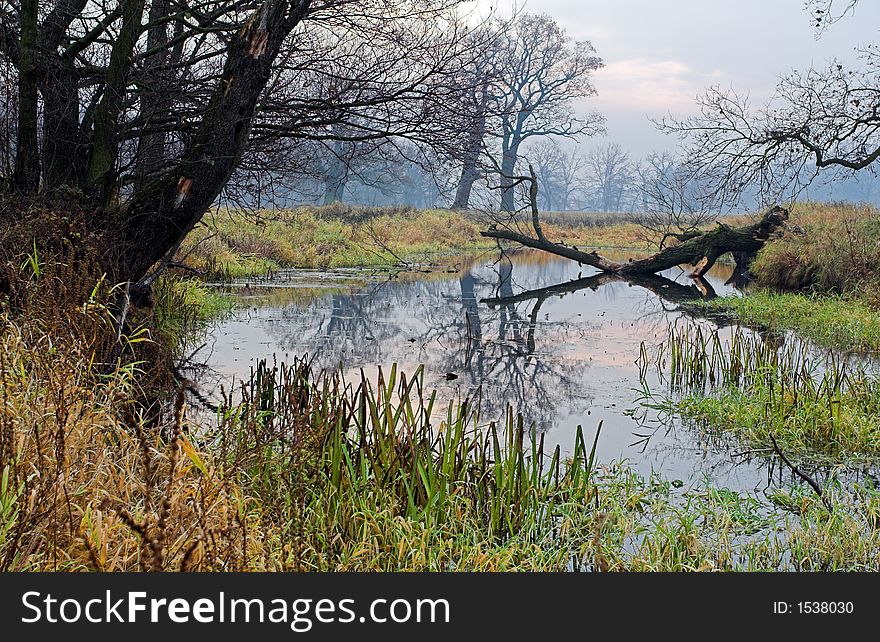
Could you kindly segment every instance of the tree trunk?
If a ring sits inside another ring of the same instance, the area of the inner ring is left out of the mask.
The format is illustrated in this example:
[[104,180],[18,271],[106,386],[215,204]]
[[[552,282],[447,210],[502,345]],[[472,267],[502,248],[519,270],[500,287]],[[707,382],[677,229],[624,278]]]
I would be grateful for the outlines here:
[[18,110],[15,164],[13,178],[14,185],[21,193],[33,193],[39,188],[40,168],[38,141],[38,89],[37,66],[38,0],[22,0],[20,12],[20,38],[18,52]]
[[[68,42],[70,26],[81,14],[89,0],[57,0],[40,27],[38,39],[38,67],[40,79],[40,89],[43,99],[42,130],[42,188],[50,192],[64,185],[78,186],[84,184],[86,167],[89,152],[80,125],[79,77],[74,62],[77,48],[69,49],[62,55],[58,50]],[[79,41],[80,47],[84,41]]]
[[[539,226],[535,228],[537,239],[508,229],[492,229],[480,233],[486,237],[514,241],[528,247],[541,250],[591,266],[603,272],[625,276],[653,274],[683,264],[694,266],[693,277],[703,277],[723,253],[733,252],[741,269],[745,267],[774,231],[788,219],[788,211],[780,207],[774,207],[766,212],[760,220],[754,224],[736,228],[720,223],[715,229],[700,233],[689,239],[643,259],[618,262],[607,259],[595,252],[582,252],[575,247],[548,241]],[[538,222],[533,205],[533,225]]]
[[469,155],[464,162],[460,179],[459,179],[454,200],[452,204],[452,209],[466,209],[469,207],[471,194],[474,183],[479,179],[480,173],[477,167],[477,162],[478,158],[475,155],[472,160]]
[[346,178],[343,176],[329,179],[325,184],[325,192],[323,202],[324,205],[330,205],[336,203],[341,202],[346,182]]
[[324,178],[325,187],[324,204],[329,205],[341,201],[348,178],[348,169],[345,162],[342,157],[343,152],[341,144],[337,143],[334,148],[334,152],[329,161],[329,166]]
[[42,85],[43,103],[43,146],[42,153],[44,190],[51,191],[63,185],[81,186],[85,179],[86,163],[88,153],[86,143],[83,138],[79,122],[80,106],[76,75],[72,65],[58,58],[47,61],[45,78]]
[[501,179],[502,185],[501,206],[501,210],[507,212],[515,212],[515,200],[514,175],[517,158],[517,150],[514,144],[502,153],[502,160],[501,169],[502,175]]
[[257,103],[271,75],[274,62],[285,39],[308,12],[310,0],[299,0],[294,4],[279,0],[266,0],[229,44],[227,56],[221,76],[214,88],[206,112],[180,162],[133,195],[123,227],[123,254],[117,258],[118,272],[115,279],[136,282],[143,278],[151,267],[175,247],[193,228],[216,199],[241,159],[250,132]]
[[144,64],[140,112],[147,120],[144,131],[139,138],[136,159],[137,172],[135,189],[143,187],[149,179],[149,176],[159,170],[165,157],[167,137],[165,133],[160,131],[149,131],[154,121],[168,112],[168,97],[171,91],[167,66],[171,53],[168,49],[168,23],[166,19],[170,10],[169,0],[153,0],[149,11],[147,35],[147,51],[154,52],[145,59]]
[[459,180],[454,201],[451,209],[465,209],[469,207],[471,193],[474,184],[480,177],[480,172],[478,168],[479,157],[481,152],[485,135],[486,123],[486,111],[488,103],[488,83],[484,81],[481,92],[480,102],[478,104],[478,115],[471,130],[468,138],[461,176]]
[[119,140],[119,120],[124,104],[125,89],[128,79],[134,48],[141,31],[145,0],[122,0],[122,23],[119,34],[113,45],[102,94],[95,112],[92,149],[88,167],[87,186],[89,191],[101,205],[107,205],[115,188],[116,178],[115,173]]

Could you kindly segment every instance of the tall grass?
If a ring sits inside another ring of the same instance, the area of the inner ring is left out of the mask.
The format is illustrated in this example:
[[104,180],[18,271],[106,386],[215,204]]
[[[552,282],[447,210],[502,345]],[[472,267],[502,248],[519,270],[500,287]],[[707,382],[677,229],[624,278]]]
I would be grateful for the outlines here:
[[[210,277],[239,277],[261,275],[282,268],[388,267],[398,265],[402,262],[443,262],[445,254],[495,248],[495,241],[479,236],[490,222],[484,214],[437,209],[418,210],[404,207],[364,208],[336,205],[321,207],[300,207],[248,216],[241,212],[221,212],[190,234],[177,258]],[[639,226],[627,222],[619,215],[605,216],[583,213],[550,214],[545,216],[545,231],[550,238],[585,247],[618,247],[646,249]]]
[[[589,447],[579,435],[571,457],[563,458],[559,450],[544,458],[541,441],[511,413],[502,425],[478,426],[478,417],[466,403],[449,406],[445,420],[433,423],[434,394],[424,394],[421,371],[409,379],[393,369],[374,384],[363,378],[356,387],[344,383],[338,373],[313,373],[306,361],[271,368],[260,363],[247,383],[226,398],[214,428],[190,422],[182,390],[168,407],[144,406],[137,393],[139,365],[118,365],[108,371],[86,344],[44,327],[24,326],[5,316],[0,341],[0,400],[0,472],[0,557],[4,570],[198,570],[393,568],[567,568],[581,543],[595,537],[592,481],[595,441]],[[563,536],[558,531],[566,518],[574,523]]]
[[799,203],[791,208],[791,216],[785,232],[780,237],[765,245],[754,262],[751,269],[761,284],[778,289],[811,289],[819,292],[867,296],[876,303],[880,275],[877,270],[880,259],[880,212],[872,206],[835,205],[812,203]]
[[489,538],[536,537],[551,526],[560,504],[589,497],[596,442],[589,449],[579,428],[570,457],[564,459],[558,446],[546,459],[542,440],[509,410],[503,425],[481,426],[478,413],[466,402],[449,404],[441,421],[434,418],[435,393],[425,394],[421,367],[409,379],[393,366],[386,375],[380,370],[375,386],[363,376],[355,385],[345,383],[337,372],[317,378],[306,361],[300,359],[289,366],[270,367],[260,361],[243,392],[243,403],[221,413],[220,448],[225,460],[241,461],[245,452],[260,452],[259,469],[250,472],[259,479],[300,477],[303,465],[322,480],[320,484],[309,483],[303,493],[332,511],[342,510],[354,498],[364,493],[383,492],[388,506],[403,518],[421,523],[427,528],[444,527],[457,518],[452,506],[465,507],[469,515]]
[[750,292],[747,296],[721,297],[700,303],[711,310],[718,310],[734,314],[743,325],[766,327],[771,333],[792,330],[803,336],[824,346],[846,351],[869,352],[880,352],[880,312],[863,298],[849,297],[831,294],[820,295],[814,294],[784,293],[763,290]]
[[486,425],[466,403],[436,409],[434,394],[424,390],[421,370],[408,378],[394,368],[373,381],[362,377],[347,383],[339,372],[317,373],[302,359],[287,366],[260,364],[240,387],[226,393],[215,423],[193,421],[182,391],[160,412],[137,401],[138,366],[99,367],[87,346],[46,327],[22,326],[7,316],[0,330],[0,560],[3,570],[593,570],[866,569],[875,564],[880,550],[878,492],[867,486],[853,494],[836,493],[831,515],[818,500],[794,488],[773,490],[782,518],[765,513],[766,499],[715,487],[681,489],[657,476],[641,477],[624,463],[598,465],[595,458],[596,438],[577,437],[569,454],[543,451],[543,442],[510,411],[501,423]]
[[[707,431],[734,435],[756,448],[772,449],[773,435],[785,451],[809,459],[828,462],[856,458],[876,458],[880,453],[880,378],[865,371],[861,364],[814,351],[802,342],[783,343],[772,336],[765,337],[737,327],[728,339],[722,339],[717,330],[707,330],[700,326],[671,326],[667,342],[657,351],[655,367],[668,381],[671,395],[655,407],[681,415],[696,422]],[[643,351],[641,370],[647,373],[647,351]]]
[[235,303],[231,297],[203,284],[200,280],[192,277],[183,278],[178,276],[168,275],[159,278],[152,287],[154,303],[151,318],[157,341],[172,350],[179,351],[188,337],[204,326],[209,321],[230,310]]

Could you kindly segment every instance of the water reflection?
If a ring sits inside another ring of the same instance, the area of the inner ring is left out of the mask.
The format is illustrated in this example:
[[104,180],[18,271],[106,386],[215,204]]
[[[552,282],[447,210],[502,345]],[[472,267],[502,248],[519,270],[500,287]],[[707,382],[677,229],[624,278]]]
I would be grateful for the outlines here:
[[[582,425],[588,438],[603,421],[598,457],[607,461],[626,457],[643,473],[655,471],[671,478],[698,481],[708,475],[717,483],[737,488],[753,488],[767,483],[766,461],[760,457],[732,456],[730,448],[682,429],[661,430],[644,442],[644,418],[634,411],[640,385],[637,361],[642,341],[654,346],[665,339],[669,321],[695,315],[688,302],[699,296],[732,293],[732,266],[716,265],[702,282],[691,281],[680,269],[634,281],[583,272],[574,262],[526,250],[513,254],[488,254],[466,262],[453,273],[387,275],[288,273],[275,283],[248,288],[248,305],[210,330],[213,349],[208,363],[217,380],[204,382],[204,390],[219,389],[217,383],[246,378],[254,361],[262,358],[284,360],[307,352],[319,367],[334,368],[342,364],[352,378],[363,370],[368,377],[394,362],[408,372],[425,363],[426,385],[438,389],[442,400],[469,398],[478,401],[484,421],[499,419],[509,403],[542,432],[549,445],[570,448],[577,425]],[[726,325],[723,318],[700,321],[714,327]]]

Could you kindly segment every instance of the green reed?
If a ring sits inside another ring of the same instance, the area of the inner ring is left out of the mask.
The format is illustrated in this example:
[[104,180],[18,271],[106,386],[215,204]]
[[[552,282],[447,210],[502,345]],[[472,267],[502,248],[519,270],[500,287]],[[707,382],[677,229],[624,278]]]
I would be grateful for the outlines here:
[[[762,335],[737,327],[725,338],[717,331],[698,324],[670,325],[667,341],[656,350],[653,367],[669,388],[670,397],[662,404],[653,405],[695,421],[708,430],[736,434],[759,447],[771,447],[770,435],[774,434],[785,447],[810,457],[823,459],[856,456],[880,455],[880,379],[866,370],[864,363],[842,358],[831,351],[818,351],[796,338],[770,334]],[[638,363],[644,388],[647,374],[651,369],[647,350],[643,350]]]
[[[229,399],[221,416],[219,433],[225,462],[251,461],[250,477],[261,480],[261,487],[298,499],[299,503],[332,511],[355,495],[379,492],[395,503],[397,514],[430,527],[441,527],[456,515],[449,506],[467,504],[469,515],[497,539],[551,529],[561,504],[590,496],[598,433],[590,446],[578,426],[572,453],[565,457],[558,446],[545,454],[544,436],[525,425],[522,418],[509,409],[502,421],[483,424],[478,410],[467,401],[449,403],[444,411],[436,412],[436,392],[426,393],[422,366],[409,378],[394,365],[387,372],[380,370],[375,384],[362,373],[355,382],[347,382],[339,372],[315,373],[307,360],[298,360],[290,365],[259,363],[241,389],[242,403],[235,405]],[[301,486],[292,493],[278,485],[297,479]]]

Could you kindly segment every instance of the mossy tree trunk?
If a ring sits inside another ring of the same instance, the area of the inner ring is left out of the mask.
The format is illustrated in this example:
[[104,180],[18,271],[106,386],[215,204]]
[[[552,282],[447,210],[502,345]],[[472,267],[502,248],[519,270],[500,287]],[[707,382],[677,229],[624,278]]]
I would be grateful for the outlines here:
[[40,162],[38,148],[38,79],[37,56],[38,14],[38,0],[22,0],[20,7],[20,36],[18,48],[18,106],[15,163],[13,178],[14,184],[20,193],[29,194],[34,192],[39,188],[40,174]]
[[219,195],[241,158],[247,143],[258,101],[270,77],[274,62],[286,38],[308,12],[310,0],[299,0],[293,3],[283,0],[267,0],[230,42],[223,70],[213,89],[207,109],[180,162],[133,195],[124,219],[116,279],[137,282],[188,234]]

